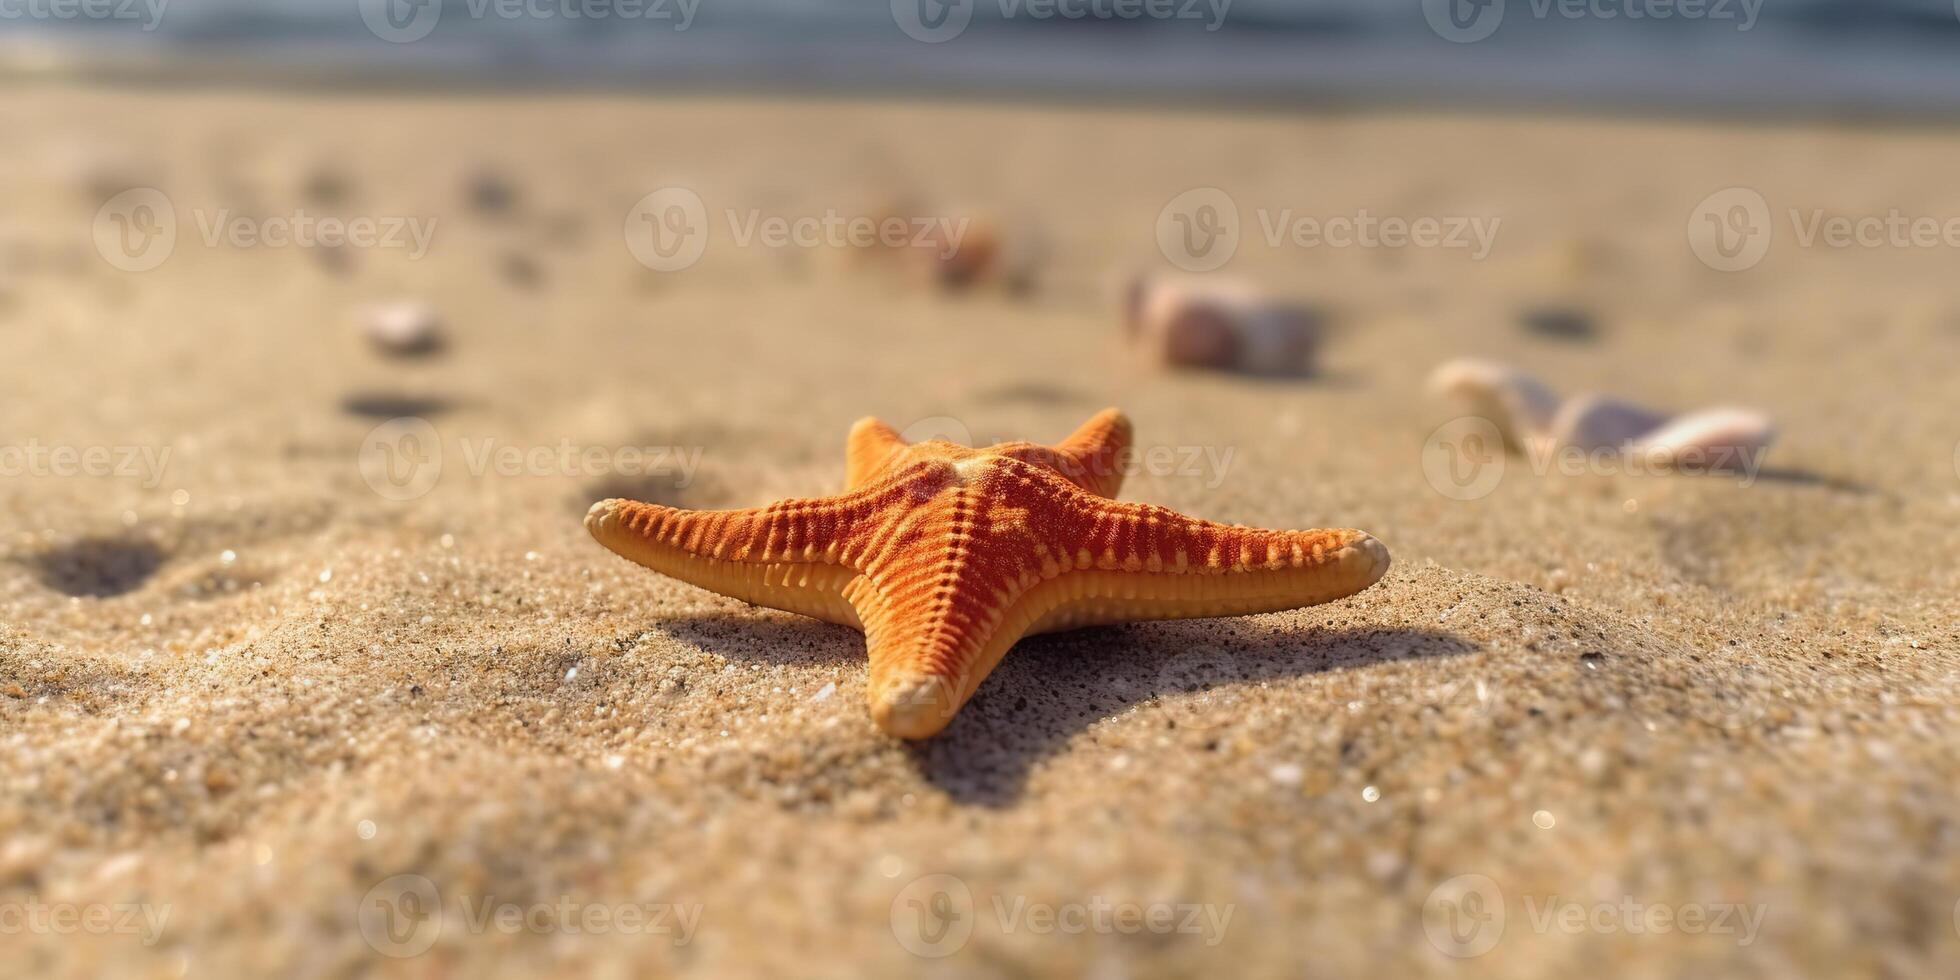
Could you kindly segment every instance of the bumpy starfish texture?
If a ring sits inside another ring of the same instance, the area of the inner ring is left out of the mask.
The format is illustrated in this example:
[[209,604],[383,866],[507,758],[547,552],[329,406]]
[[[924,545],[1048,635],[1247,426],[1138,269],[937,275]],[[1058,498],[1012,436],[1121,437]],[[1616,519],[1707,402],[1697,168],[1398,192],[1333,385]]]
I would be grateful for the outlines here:
[[903,738],[925,738],[942,730],[1017,640],[1031,634],[1138,620],[1215,617],[1287,610],[1343,598],[1374,584],[1390,565],[1384,545],[1358,529],[1264,530],[1198,520],[1162,507],[1115,501],[1132,432],[1128,419],[1113,408],[1096,415],[1060,445],[1013,442],[977,449],[938,440],[909,445],[890,426],[869,417],[854,425],[847,443],[847,491],[834,497],[786,500],[756,510],[690,511],[616,498],[593,505],[585,526],[606,548],[655,571],[730,597],[859,629],[866,635],[870,672],[867,691],[872,717],[884,731]]

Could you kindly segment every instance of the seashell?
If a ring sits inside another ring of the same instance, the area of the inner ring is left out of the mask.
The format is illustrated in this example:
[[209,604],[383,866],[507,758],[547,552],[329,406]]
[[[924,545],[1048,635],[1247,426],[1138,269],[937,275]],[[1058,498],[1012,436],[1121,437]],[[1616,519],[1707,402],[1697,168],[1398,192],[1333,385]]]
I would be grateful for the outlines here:
[[1210,368],[1268,375],[1294,375],[1311,373],[1322,334],[1324,317],[1312,309],[1268,297],[1246,283],[1226,280],[1207,281],[1161,280],[1139,277],[1125,290],[1124,320],[1127,339],[1155,362],[1170,366]]
[[1587,394],[1567,400],[1558,410],[1548,432],[1558,444],[1591,452],[1598,449],[1622,449],[1668,422],[1671,416],[1626,401],[1598,394]]
[[1522,452],[1530,441],[1549,437],[1562,400],[1552,389],[1523,372],[1495,362],[1475,359],[1460,359],[1442,364],[1430,374],[1428,385],[1432,393],[1465,402],[1472,413],[1488,419],[1500,430],[1508,448]]
[[440,320],[429,306],[414,300],[375,305],[365,311],[362,318],[363,332],[379,351],[387,355],[401,357],[423,355],[435,352],[445,345]]
[[1522,451],[1535,441],[1588,452],[1610,450],[1641,457],[1651,468],[1698,472],[1739,472],[1753,468],[1777,434],[1773,422],[1763,413],[1741,408],[1712,408],[1675,416],[1606,395],[1589,393],[1562,402],[1549,387],[1522,372],[1494,362],[1464,359],[1447,363],[1434,370],[1428,383],[1434,393],[1468,402],[1472,411],[1494,421],[1512,450]]
[[954,218],[954,230],[949,231],[945,223],[935,220],[912,248],[923,262],[930,279],[942,288],[964,290],[995,273],[1002,254],[1001,230],[993,220],[982,217]]
[[1706,472],[1739,472],[1752,468],[1777,435],[1773,421],[1761,413],[1746,409],[1723,407],[1687,413],[1646,434],[1635,443],[1633,451],[1644,454],[1648,462],[1658,468],[1690,469]]

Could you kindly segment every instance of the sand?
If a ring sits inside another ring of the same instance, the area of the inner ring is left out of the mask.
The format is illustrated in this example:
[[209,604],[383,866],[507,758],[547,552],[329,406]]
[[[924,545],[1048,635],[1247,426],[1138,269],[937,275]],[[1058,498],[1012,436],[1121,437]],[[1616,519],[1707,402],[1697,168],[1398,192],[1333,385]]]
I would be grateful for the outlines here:
[[[1934,976],[1960,957],[1960,740],[1955,739],[1960,308],[1949,249],[1774,249],[1758,268],[1724,276],[1696,262],[1683,228],[1710,191],[1747,184],[1781,207],[1960,216],[1960,135],[1944,130],[1388,113],[1240,113],[718,98],[265,96],[21,86],[0,104],[0,329],[8,443],[170,454],[159,473],[0,479],[0,921],[11,975],[747,976]],[[579,524],[590,501],[617,493],[691,507],[744,506],[841,487],[843,434],[861,414],[989,439],[1055,439],[1107,404],[1180,462],[1132,478],[1124,496],[1249,525],[1364,527],[1395,555],[1389,576],[1359,597],[1287,614],[1101,629],[1022,642],[942,738],[904,745],[867,718],[860,636],[660,579],[599,549]],[[1153,231],[1164,202],[1198,185],[1226,189],[1242,210],[1502,217],[1492,251],[1269,248],[1252,227],[1229,271],[1333,314],[1320,374],[1300,381],[1155,371],[1120,348],[1115,285],[1127,271],[1167,269]],[[1455,413],[1421,389],[1427,370],[1451,356],[1497,357],[1562,381],[1666,406],[1756,405],[1783,430],[1761,478],[1544,473],[1515,458],[1487,497],[1451,500],[1424,476],[1425,439]],[[1039,289],[945,294],[839,250],[737,246],[720,211],[870,214],[898,197],[999,213],[1047,250]],[[428,253],[204,245],[196,219],[297,210],[438,221]],[[142,274],[110,267],[89,237],[102,196],[135,184],[165,189],[181,218],[170,260]],[[660,274],[634,261],[621,232],[634,201],[676,183],[708,202],[709,251],[692,269]],[[372,430],[397,415],[426,420],[443,462],[428,492],[399,501],[372,490],[359,462]],[[450,344],[434,357],[383,358],[360,335],[361,310],[404,298],[438,309]],[[1590,339],[1522,330],[1518,311],[1551,304],[1588,312]],[[666,472],[614,473],[620,447],[656,448]],[[502,447],[546,452],[507,475],[479,457]]]

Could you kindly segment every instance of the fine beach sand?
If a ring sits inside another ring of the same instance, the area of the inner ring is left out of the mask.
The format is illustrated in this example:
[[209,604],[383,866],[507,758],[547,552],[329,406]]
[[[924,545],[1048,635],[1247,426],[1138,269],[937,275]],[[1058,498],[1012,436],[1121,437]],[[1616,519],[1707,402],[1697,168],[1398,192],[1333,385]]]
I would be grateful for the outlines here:
[[[18,975],[573,975],[1046,976],[1931,976],[1960,956],[1960,740],[1955,737],[1960,534],[1960,295],[1949,250],[1799,249],[1783,234],[1759,268],[1724,277],[1695,262],[1686,217],[1711,190],[1746,184],[1780,209],[1960,216],[1960,134],[1942,130],[1400,113],[1240,113],[717,98],[265,96],[40,85],[0,99],[0,373],[9,445],[170,449],[162,477],[0,478],[0,903],[141,904],[167,916],[155,936],[15,930],[3,943]],[[665,581],[598,548],[579,523],[592,500],[621,494],[690,507],[746,506],[841,488],[843,435],[861,414],[994,439],[1057,439],[1105,404],[1130,413],[1141,444],[1201,463],[1133,476],[1123,496],[1265,527],[1359,526],[1387,542],[1396,565],[1363,595],[1287,614],[1101,629],[1022,642],[941,738],[907,746],[871,727],[859,635]],[[1454,356],[1498,357],[1559,381],[1667,406],[1756,405],[1782,429],[1761,479],[1537,474],[1515,458],[1491,495],[1459,502],[1425,479],[1424,439],[1455,412],[1422,390],[1429,368]],[[1119,347],[1113,285],[1126,271],[1166,269],[1153,230],[1165,201],[1205,185],[1229,192],[1249,226],[1230,272],[1328,310],[1333,326],[1316,378],[1281,380],[1152,371]],[[1041,286],[1024,298],[986,287],[953,297],[838,251],[738,247],[722,212],[874,214],[899,199],[992,211],[1046,249]],[[1254,213],[1501,216],[1501,234],[1483,262],[1460,251],[1268,248]],[[196,214],[290,212],[437,219],[428,255],[204,246]],[[97,256],[89,225],[105,190],[162,188],[180,212],[179,243],[161,269],[132,275]],[[620,230],[635,200],[667,184],[696,189],[712,214],[707,255],[684,273],[637,265]],[[676,447],[699,458],[694,475],[471,471],[484,440],[497,447]],[[394,415],[427,419],[443,449],[435,488],[403,502],[371,491],[356,460],[369,431]],[[685,907],[690,936],[474,926],[484,901],[557,908]],[[381,957],[359,923],[364,899],[402,899],[397,875],[419,875],[440,892],[441,931],[418,957]],[[450,342],[440,357],[386,361],[358,333],[363,306],[406,296],[438,309]],[[1449,959],[1428,938],[1462,874],[1487,877],[1506,919],[1482,956]],[[947,959],[918,958],[900,940],[939,873],[964,885],[971,936]],[[1028,908],[1171,905],[1190,932],[1043,929]],[[1590,311],[1590,340],[1521,330],[1519,309]],[[469,188],[487,172],[510,185],[510,208],[474,209]],[[1642,928],[1653,908],[1710,927]]]

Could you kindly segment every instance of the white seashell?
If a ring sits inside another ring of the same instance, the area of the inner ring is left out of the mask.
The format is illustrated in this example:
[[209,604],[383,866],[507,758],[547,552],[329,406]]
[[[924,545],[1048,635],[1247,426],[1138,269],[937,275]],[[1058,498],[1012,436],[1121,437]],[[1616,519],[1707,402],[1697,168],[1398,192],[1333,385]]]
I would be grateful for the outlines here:
[[1473,414],[1489,419],[1499,429],[1510,449],[1522,451],[1529,442],[1549,437],[1560,406],[1560,397],[1543,383],[1520,371],[1495,362],[1475,359],[1459,359],[1440,366],[1432,372],[1428,384],[1432,393],[1465,402]]
[[393,356],[410,356],[431,353],[444,345],[440,320],[431,308],[419,302],[403,301],[377,305],[366,310],[362,319],[363,332],[380,351]]

